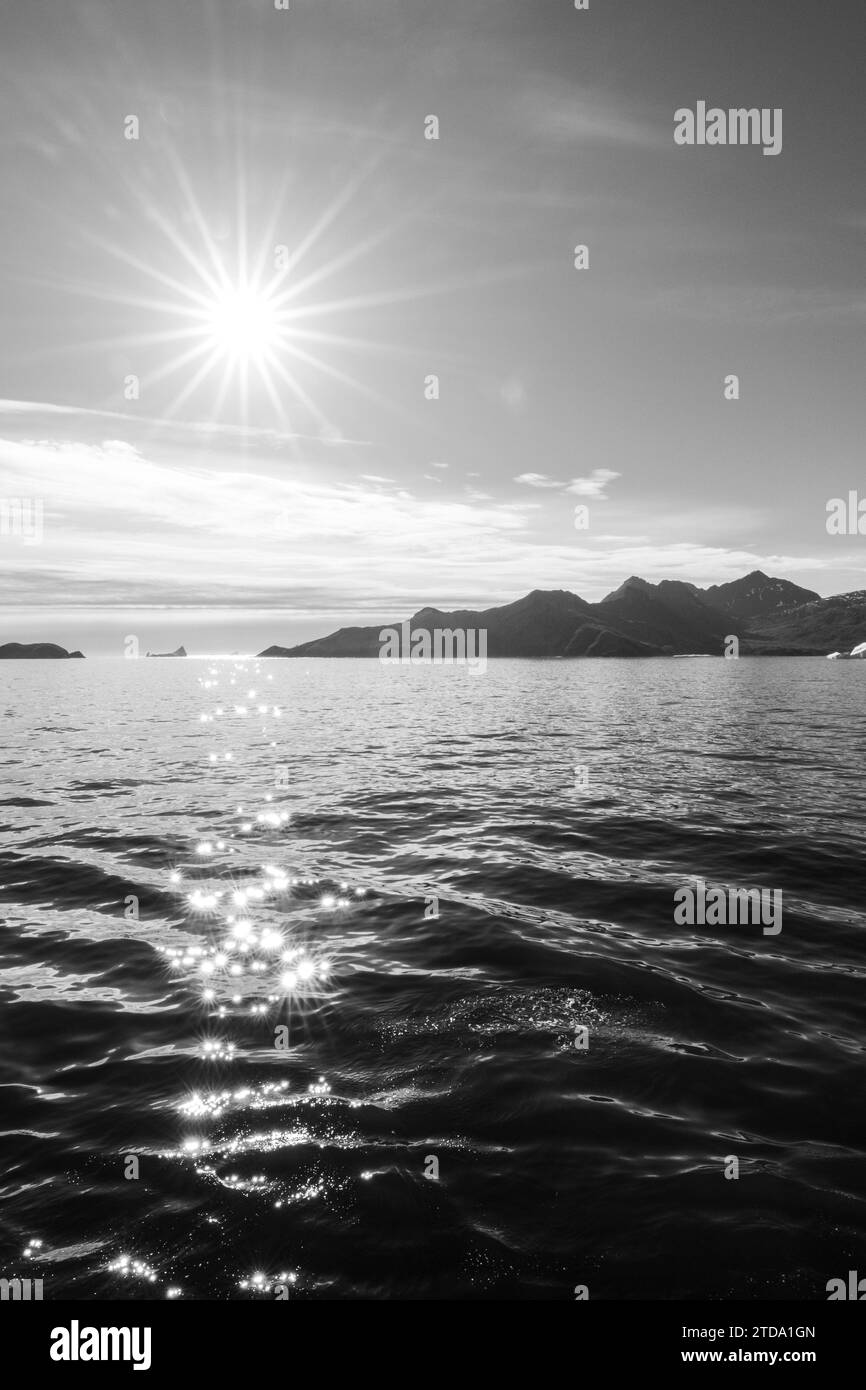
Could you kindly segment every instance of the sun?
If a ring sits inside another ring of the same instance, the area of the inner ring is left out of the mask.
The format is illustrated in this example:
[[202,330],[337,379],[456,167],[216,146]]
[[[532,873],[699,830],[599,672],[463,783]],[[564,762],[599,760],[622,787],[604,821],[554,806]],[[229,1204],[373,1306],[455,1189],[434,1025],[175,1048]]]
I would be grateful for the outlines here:
[[254,363],[260,367],[266,362],[271,354],[285,345],[286,331],[285,315],[281,315],[279,303],[267,291],[253,286],[242,285],[226,287],[214,298],[212,304],[202,312],[202,331],[208,342],[208,347],[229,363],[238,364]]
[[340,438],[346,431],[326,413],[322,399],[355,392],[383,409],[401,414],[401,409],[342,362],[346,352],[366,360],[372,353],[399,352],[398,346],[345,332],[346,317],[447,289],[435,283],[325,295],[323,287],[395,235],[399,223],[387,218],[326,256],[323,239],[361,190],[377,163],[374,158],[354,169],[329,200],[297,227],[288,198],[292,180],[288,176],[274,198],[258,194],[253,201],[258,213],[252,237],[245,171],[236,171],[233,217],[221,202],[215,210],[199,201],[191,175],[171,146],[166,153],[176,183],[158,203],[145,197],[138,183],[126,181],[126,191],[148,229],[147,254],[100,232],[83,230],[86,240],[139,279],[133,290],[82,285],[77,292],[143,313],[147,322],[116,337],[99,339],[95,347],[118,349],[145,359],[135,376],[140,390],[149,394],[171,382],[178,388],[159,407],[160,419],[173,420],[208,392],[207,418],[213,423],[249,426],[252,412],[259,421],[275,419],[281,430],[298,441],[310,436],[327,440]]

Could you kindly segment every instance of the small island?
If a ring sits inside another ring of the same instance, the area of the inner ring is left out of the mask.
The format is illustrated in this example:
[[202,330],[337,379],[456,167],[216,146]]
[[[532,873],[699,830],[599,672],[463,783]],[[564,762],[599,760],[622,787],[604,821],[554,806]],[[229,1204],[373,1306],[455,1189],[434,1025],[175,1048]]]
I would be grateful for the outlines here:
[[182,645],[173,652],[165,653],[154,653],[147,650],[146,657],[151,658],[170,658],[187,657],[187,652]]
[[13,642],[0,645],[0,659],[70,659],[75,658],[84,659],[84,654],[78,650],[70,652],[57,644],[49,643],[35,643],[25,644]]

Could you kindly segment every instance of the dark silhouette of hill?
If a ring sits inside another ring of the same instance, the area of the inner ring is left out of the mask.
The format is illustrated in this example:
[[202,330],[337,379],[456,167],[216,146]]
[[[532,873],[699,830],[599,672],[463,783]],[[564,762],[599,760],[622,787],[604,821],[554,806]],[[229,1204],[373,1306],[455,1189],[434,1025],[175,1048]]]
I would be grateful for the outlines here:
[[565,590],[535,590],[515,602],[483,610],[446,611],[426,606],[404,622],[341,629],[327,636],[287,648],[272,645],[259,655],[277,657],[378,657],[383,645],[380,634],[387,627],[411,633],[485,631],[488,657],[646,657],[691,654],[724,655],[726,639],[736,635],[743,655],[824,655],[866,640],[866,594],[860,593],[825,599],[799,585],[755,571],[737,580],[703,589],[678,579],[652,583],[634,576],[598,603],[590,603]]
[[83,659],[83,653],[77,650],[70,652],[58,645],[51,643],[36,643],[24,644],[12,642],[0,646],[0,659],[65,659],[78,658]]

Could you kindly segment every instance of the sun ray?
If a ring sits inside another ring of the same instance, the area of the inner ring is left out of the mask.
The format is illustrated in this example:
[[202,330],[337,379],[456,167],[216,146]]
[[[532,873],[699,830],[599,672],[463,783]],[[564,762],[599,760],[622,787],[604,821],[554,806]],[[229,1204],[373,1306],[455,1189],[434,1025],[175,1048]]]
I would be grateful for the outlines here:
[[[407,225],[416,214],[412,213],[396,222],[392,221],[373,232],[368,237],[355,242],[340,255],[334,257],[301,280],[294,282],[284,294],[276,297],[279,304],[288,304],[364,256],[393,236],[400,227]],[[298,265],[296,259],[292,265]]]
[[199,342],[187,352],[179,355],[162,364],[160,368],[156,369],[142,378],[142,385],[149,387],[171,375],[207,352],[209,346],[207,342]]
[[176,396],[167,409],[168,418],[172,418],[180,409],[185,402],[212,371],[219,358],[219,349],[214,349],[209,357],[205,361],[183,389]]
[[295,249],[293,255],[293,265],[298,266],[308,251],[318,243],[324,233],[349,204],[381,159],[380,155],[376,154],[357,170],[324,211]]
[[293,309],[293,317],[299,319],[326,314],[338,314],[357,309],[384,307],[388,305],[411,302],[441,294],[453,293],[477,288],[483,285],[503,284],[515,279],[523,279],[527,274],[544,269],[543,265],[529,265],[524,263],[509,267],[486,271],[478,271],[470,277],[463,277],[354,296],[340,300],[320,301],[306,306]]
[[[316,209],[301,199],[294,170],[289,167],[271,194],[249,186],[249,158],[239,139],[239,112],[227,111],[220,136],[224,165],[207,184],[197,185],[183,156],[170,135],[161,149],[169,179],[158,190],[129,163],[119,174],[127,230],[130,217],[150,235],[150,259],[128,233],[77,230],[116,272],[107,285],[55,284],[52,288],[140,314],[142,332],[106,334],[82,344],[95,352],[126,353],[143,388],[151,389],[175,378],[167,406],[159,396],[153,418],[173,422],[190,400],[203,403],[212,387],[205,417],[215,424],[232,418],[248,429],[252,409],[260,407],[294,438],[339,437],[356,431],[335,425],[322,401],[332,399],[334,384],[371,401],[404,420],[412,417],[406,407],[369,387],[360,368],[348,368],[343,355],[354,354],[359,362],[387,354],[405,357],[406,348],[369,333],[351,333],[348,317],[526,273],[524,267],[479,272],[458,283],[452,279],[412,286],[383,285],[323,299],[322,287],[342,280],[420,215],[417,202],[393,219],[376,216],[373,226],[352,225],[354,205],[376,176],[388,149],[350,146],[354,166]],[[125,271],[138,277],[126,287],[119,278]],[[324,252],[339,230],[339,247]],[[106,407],[117,406],[117,396],[108,394]]]
[[276,358],[271,365],[273,370],[286,384],[292,393],[309,411],[323,435],[330,435],[334,433],[335,427],[330,420],[326,417],[312,397],[304,389],[282,361]]
[[[286,172],[274,201],[273,208],[266,226],[262,234],[259,255],[254,265],[252,274],[255,282],[260,284],[264,280],[268,253],[273,257],[276,244],[277,227],[282,216],[288,191],[292,181],[292,172]],[[273,280],[266,287],[268,292],[272,292],[277,287]],[[278,276],[273,279],[278,282]],[[287,273],[287,268],[282,274]]]
[[215,290],[225,286],[225,269],[188,175],[186,170],[174,149],[170,147],[169,156],[171,165],[186,202],[186,206],[198,232],[217,277],[215,284]]
[[151,277],[167,288],[184,297],[192,300],[206,307],[208,299],[205,293],[156,268],[131,252],[127,248],[116,245],[102,237],[91,233],[86,233],[86,239],[102,251],[129,265],[133,268]]

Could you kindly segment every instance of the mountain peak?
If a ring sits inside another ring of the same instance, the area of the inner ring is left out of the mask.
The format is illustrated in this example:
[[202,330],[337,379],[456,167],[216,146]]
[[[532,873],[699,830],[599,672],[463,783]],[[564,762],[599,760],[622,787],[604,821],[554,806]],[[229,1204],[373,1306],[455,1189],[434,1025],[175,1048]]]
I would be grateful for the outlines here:
[[648,581],[633,575],[628,578],[615,590],[606,595],[600,602],[605,602],[622,597],[634,592],[649,593],[653,592],[655,586]]
[[742,578],[719,585],[711,586],[701,592],[706,603],[731,617],[739,619],[757,618],[800,607],[819,598],[818,594],[786,580],[768,576],[760,570],[754,570]]

